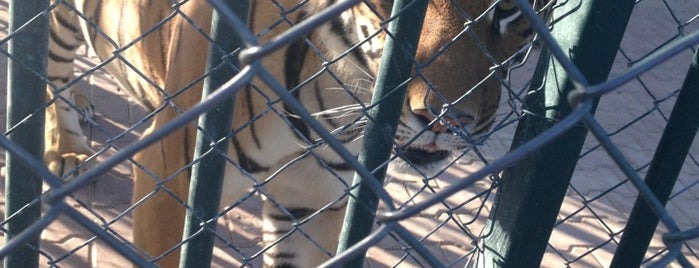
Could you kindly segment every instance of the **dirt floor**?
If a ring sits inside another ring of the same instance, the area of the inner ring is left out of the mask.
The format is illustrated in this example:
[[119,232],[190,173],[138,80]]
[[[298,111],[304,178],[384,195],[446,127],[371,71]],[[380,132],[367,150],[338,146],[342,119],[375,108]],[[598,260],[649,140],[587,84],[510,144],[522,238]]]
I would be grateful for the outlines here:
[[[638,193],[592,137],[588,137],[544,257],[542,267],[608,267]],[[654,151],[690,62],[692,51],[687,50],[602,98],[596,113],[598,119],[627,158],[643,177]],[[438,258],[451,267],[463,267],[472,263],[473,237],[483,231],[492,205],[492,195],[484,195],[492,186],[493,180],[483,179],[458,194],[402,223]],[[127,96],[107,73],[98,69],[78,85],[96,105],[95,124],[84,127],[92,148],[106,152],[99,159],[113,155],[117,150],[137,140],[148,123],[142,121],[146,113]],[[619,74],[653,50],[677,35],[699,30],[699,22],[687,22],[699,15],[699,2],[694,0],[658,1],[642,0],[637,3],[612,72],[612,76]],[[69,203],[89,217],[126,241],[131,240],[131,163],[123,163],[116,168],[76,193]],[[101,241],[63,215],[41,234],[42,267],[52,263],[61,267],[124,267],[128,262]],[[257,256],[262,246],[259,196],[254,196],[241,206],[225,214],[219,222],[213,267],[261,266],[261,260]],[[497,130],[479,149],[483,158],[469,155],[459,160],[457,164],[427,186],[415,178],[389,178],[386,185],[395,199],[408,204],[418,202],[453,184],[484,165],[484,161],[493,161],[508,152],[514,130],[514,123]],[[699,226],[699,210],[693,207],[699,203],[699,166],[692,156],[686,162],[667,208],[682,229]],[[369,251],[366,267],[423,267],[414,252],[405,253],[405,246],[387,237]],[[696,238],[682,248],[683,254],[695,265],[699,266],[699,242]],[[660,226],[645,257],[664,252],[665,248],[660,238],[665,228]],[[0,0],[0,38],[7,36],[8,0]],[[77,63],[77,74],[91,69],[96,63],[87,52]],[[0,55],[0,85],[6,82],[6,57]],[[514,78],[530,76],[534,59],[526,67],[515,71]],[[504,98],[499,114],[506,115],[510,107]],[[696,156],[699,152],[699,145],[695,143],[689,152]],[[6,92],[1,90],[0,99],[4,108]],[[1,188],[0,203],[4,205],[5,193]],[[5,112],[2,108],[0,120],[4,122]]]

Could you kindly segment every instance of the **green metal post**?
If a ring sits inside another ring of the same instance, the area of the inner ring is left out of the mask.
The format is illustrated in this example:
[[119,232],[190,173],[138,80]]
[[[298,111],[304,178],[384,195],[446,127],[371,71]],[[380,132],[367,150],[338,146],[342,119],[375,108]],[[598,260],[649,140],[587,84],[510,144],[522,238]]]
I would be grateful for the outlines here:
[[[689,150],[696,135],[699,124],[699,86],[699,52],[694,55],[693,60],[670,116],[669,120],[652,159],[645,181],[662,204],[666,204],[674,186]],[[628,220],[628,223],[620,241],[619,246],[612,260],[610,267],[640,267],[641,263],[658,223],[658,217],[653,213],[645,202],[639,197],[636,201]]]
[[[587,132],[582,125],[568,131],[557,139],[503,172],[502,185],[498,192],[495,212],[491,217],[493,231],[484,241],[484,255],[479,258],[478,267],[539,267],[542,258],[558,212],[568,186]],[[554,11],[554,15],[560,14],[566,17],[557,19],[552,32],[561,48],[579,69],[590,84],[598,83],[607,79],[634,4],[634,0],[609,1],[605,0],[574,0],[562,2],[562,6]],[[547,73],[546,85],[532,85],[533,92],[527,96],[526,107],[530,112],[519,122],[512,146],[515,148],[547,129],[570,113],[572,109],[566,100],[567,96],[575,87],[568,74],[555,62],[538,66],[537,74]],[[545,67],[548,71],[542,72]]]
[[[373,172],[377,179],[383,180],[386,172],[385,166],[381,167],[390,157],[397,124],[403,105],[407,86],[405,82],[409,79],[414,63],[413,59],[415,54],[428,2],[423,0],[395,0],[392,17],[400,12],[400,16],[389,24],[390,37],[386,38],[383,55],[372,98],[372,105],[379,104],[367,112],[370,119],[367,122],[362,150],[359,156],[359,162]],[[353,187],[341,233],[337,253],[342,252],[371,233],[373,227],[375,214],[378,204],[378,197],[363,182],[363,178],[355,173]],[[363,256],[347,263],[344,267],[361,267],[364,260]]]
[[[9,61],[8,72],[7,129],[13,129],[7,135],[10,140],[20,145],[37,158],[37,162],[43,160],[44,140],[44,112],[41,108],[46,104],[46,84],[40,76],[45,76],[48,51],[48,13],[43,13],[48,7],[48,0],[27,1],[23,0],[14,0],[9,3],[10,14],[9,31],[16,34],[9,42],[8,51],[13,58]],[[30,172],[27,166],[13,158],[10,154],[6,154],[6,212],[5,216],[8,221],[5,227],[8,232],[5,236],[5,241],[9,241],[32,223],[39,219],[41,212],[40,204],[23,207],[40,195],[42,183],[41,178]],[[38,248],[39,242],[37,236],[24,247],[4,258],[4,267],[38,267],[38,252],[33,248]]]
[[[190,239],[182,248],[180,267],[209,267],[212,259],[216,221],[212,220],[217,216],[221,198],[226,159],[224,155],[227,151],[228,144],[226,136],[230,133],[232,125],[234,98],[230,99],[201,116],[199,124],[205,130],[197,132],[197,140],[194,159],[200,159],[192,168],[192,175],[190,184],[189,203],[191,210],[187,211],[184,234],[184,239]],[[212,37],[217,45],[210,45],[207,70],[211,70],[210,75],[204,82],[204,96],[210,94],[234,76],[239,65],[237,58],[221,54],[220,48],[227,54],[242,46],[242,41],[220,16],[215,10],[212,16]],[[250,2],[245,0],[227,2],[239,17],[246,18]]]

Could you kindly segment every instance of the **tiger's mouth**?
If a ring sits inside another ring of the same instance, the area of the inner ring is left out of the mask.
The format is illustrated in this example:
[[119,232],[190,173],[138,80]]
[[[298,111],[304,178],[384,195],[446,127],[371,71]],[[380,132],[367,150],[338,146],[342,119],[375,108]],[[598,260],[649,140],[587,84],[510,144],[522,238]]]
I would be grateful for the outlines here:
[[436,145],[432,144],[431,145],[413,146],[409,146],[401,148],[400,153],[401,156],[412,164],[420,166],[431,164],[444,161],[446,159],[451,155],[451,151],[442,149],[439,149]]

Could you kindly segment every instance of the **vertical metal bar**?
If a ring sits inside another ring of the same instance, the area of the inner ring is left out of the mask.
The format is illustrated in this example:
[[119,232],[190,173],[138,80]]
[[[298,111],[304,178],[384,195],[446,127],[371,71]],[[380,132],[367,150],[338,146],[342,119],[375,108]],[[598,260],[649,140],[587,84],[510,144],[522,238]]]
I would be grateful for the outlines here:
[[[392,149],[396,127],[403,105],[407,86],[405,82],[409,79],[414,63],[414,59],[428,1],[414,0],[396,0],[393,6],[392,17],[400,12],[400,16],[389,24],[389,35],[386,39],[382,59],[372,98],[372,105],[380,103],[367,112],[369,119],[366,126],[364,142],[359,157],[359,162],[373,172],[374,176],[379,180],[383,180],[386,172],[385,166],[381,167],[389,158]],[[364,185],[362,176],[355,174],[351,193],[339,241],[337,253],[341,253],[371,233],[378,201],[376,194]],[[361,267],[364,259],[364,253],[362,256],[354,259],[346,264],[345,267]]]
[[[227,152],[228,144],[226,136],[230,133],[232,127],[234,98],[232,97],[202,115],[199,122],[203,129],[198,131],[194,159],[198,159],[198,163],[193,166],[190,184],[189,203],[191,210],[187,211],[184,234],[184,239],[189,239],[183,246],[181,256],[180,267],[207,267],[211,264],[214,242],[214,234],[216,226],[216,220],[211,220],[217,217],[219,206],[226,162],[226,158],[223,154]],[[212,93],[235,75],[239,64],[237,58],[227,54],[241,47],[243,43],[239,36],[232,30],[220,16],[219,12],[214,10],[212,17],[212,37],[216,44],[210,45],[207,68],[211,73],[204,82],[204,97]],[[239,0],[227,2],[238,17],[247,18],[250,0]]]
[[[484,255],[479,260],[478,267],[538,267],[542,258],[558,212],[574,169],[587,132],[584,127],[580,126],[571,129],[557,139],[503,172],[502,185],[498,192],[495,212],[491,217],[493,224],[492,234],[484,240]],[[565,1],[561,7],[556,9],[554,15],[562,13],[565,17],[557,19],[552,32],[558,44],[591,84],[602,82],[607,78],[609,73],[634,4],[634,0],[609,1],[601,0]],[[567,102],[567,94],[575,88],[575,84],[567,73],[555,61],[547,65],[539,66],[537,72],[542,74],[541,69],[548,68],[545,85],[533,85],[526,102],[526,108],[532,111],[519,122],[511,148],[516,148],[541,133],[569,114],[572,109]],[[525,1],[519,1],[518,6],[523,7]]]
[[[45,76],[48,51],[48,19],[46,11],[48,7],[48,0],[27,1],[23,0],[13,0],[9,2],[10,16],[9,29],[10,33],[20,32],[9,41],[8,49],[12,58],[8,64],[8,78],[7,129],[15,128],[12,132],[7,134],[10,140],[20,145],[33,155],[38,162],[43,158],[44,136],[44,112],[40,108],[46,104],[46,85],[40,74]],[[4,236],[7,242],[40,218],[41,210],[39,203],[28,207],[23,207],[41,194],[41,178],[30,172],[28,167],[21,162],[15,160],[11,154],[6,154],[6,216],[8,233]],[[38,252],[34,249],[38,248],[39,240],[38,236],[27,243],[28,245],[4,258],[4,267],[38,267]],[[22,126],[14,126],[20,122]]]
[[[699,127],[699,102],[699,52],[694,55],[693,60],[670,116],[669,120],[657,147],[649,168],[645,181],[659,201],[665,206],[674,186]],[[629,217],[627,225],[611,263],[610,267],[639,267],[641,263],[658,223],[658,216],[653,213],[645,202],[639,197],[636,201]]]

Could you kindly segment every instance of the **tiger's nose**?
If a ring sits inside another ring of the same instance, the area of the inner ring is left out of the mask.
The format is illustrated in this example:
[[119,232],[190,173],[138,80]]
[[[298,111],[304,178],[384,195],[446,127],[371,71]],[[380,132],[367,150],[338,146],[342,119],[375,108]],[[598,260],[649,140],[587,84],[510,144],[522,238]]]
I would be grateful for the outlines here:
[[[453,127],[464,126],[469,124],[474,121],[475,118],[473,116],[464,114],[454,115],[446,114],[440,118],[440,119],[433,123],[432,127],[432,131],[438,133],[443,133],[447,131],[449,127],[446,125],[450,125]],[[427,123],[435,121],[436,117],[434,113],[425,109],[418,109],[413,111],[413,113],[427,122]]]

